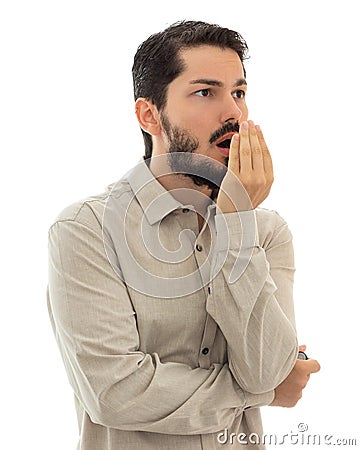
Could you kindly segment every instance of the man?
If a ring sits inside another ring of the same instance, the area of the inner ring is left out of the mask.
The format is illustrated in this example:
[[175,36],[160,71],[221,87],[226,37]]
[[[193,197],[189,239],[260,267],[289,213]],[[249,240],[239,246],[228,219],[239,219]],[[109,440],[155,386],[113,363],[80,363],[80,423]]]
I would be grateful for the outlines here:
[[[245,437],[263,435],[259,406],[268,405],[290,407],[297,403],[311,373],[320,370],[316,360],[297,360],[299,349],[296,336],[292,296],[294,266],[291,234],[284,220],[277,213],[258,207],[269,194],[273,179],[272,161],[260,127],[249,119],[245,100],[247,84],[243,64],[248,47],[239,33],[214,25],[193,21],[178,23],[147,39],[139,48],[135,56],[133,70],[136,115],[144,135],[145,158],[107,192],[70,206],[61,213],[49,232],[49,278],[48,301],[51,320],[71,385],[74,391],[80,431],[79,450],[127,449],[176,449],[193,450],[241,447]],[[260,441],[252,448],[264,448]],[[233,439],[224,443],[225,434]],[[131,138],[125,146],[131,149]]]

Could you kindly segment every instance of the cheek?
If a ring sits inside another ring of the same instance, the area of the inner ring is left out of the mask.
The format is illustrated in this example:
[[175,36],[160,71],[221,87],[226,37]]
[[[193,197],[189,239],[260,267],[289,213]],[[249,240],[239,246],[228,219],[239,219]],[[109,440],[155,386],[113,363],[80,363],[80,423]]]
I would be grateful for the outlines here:
[[200,114],[192,111],[187,114],[184,114],[180,119],[177,125],[181,128],[186,130],[192,135],[202,142],[206,141],[207,143],[211,134],[216,128],[217,125],[214,125],[212,129],[211,126],[210,116],[209,118],[204,114]]

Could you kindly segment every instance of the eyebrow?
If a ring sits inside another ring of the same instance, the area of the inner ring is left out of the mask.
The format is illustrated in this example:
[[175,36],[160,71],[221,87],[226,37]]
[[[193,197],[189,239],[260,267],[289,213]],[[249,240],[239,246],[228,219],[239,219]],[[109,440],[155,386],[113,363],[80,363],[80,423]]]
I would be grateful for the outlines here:
[[[213,86],[222,87],[224,86],[223,82],[217,80],[211,79],[195,79],[197,80],[192,80],[188,83],[193,84],[203,84]],[[234,83],[233,87],[237,87],[245,85],[247,85],[246,79],[244,78],[240,78]]]

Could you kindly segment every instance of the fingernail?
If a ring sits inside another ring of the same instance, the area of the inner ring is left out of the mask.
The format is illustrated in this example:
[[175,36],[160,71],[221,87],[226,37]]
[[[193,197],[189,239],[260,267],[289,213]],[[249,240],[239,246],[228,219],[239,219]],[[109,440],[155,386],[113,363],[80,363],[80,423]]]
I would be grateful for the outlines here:
[[249,129],[248,128],[248,123],[247,122],[243,122],[242,124],[242,128],[245,130]]
[[248,121],[248,122],[251,128],[254,127],[254,122],[251,120]]
[[240,141],[239,140],[239,136],[236,132],[236,134],[234,134],[232,138],[234,142]]
[[259,125],[255,125],[257,126],[255,127],[257,131],[261,131],[261,129]]

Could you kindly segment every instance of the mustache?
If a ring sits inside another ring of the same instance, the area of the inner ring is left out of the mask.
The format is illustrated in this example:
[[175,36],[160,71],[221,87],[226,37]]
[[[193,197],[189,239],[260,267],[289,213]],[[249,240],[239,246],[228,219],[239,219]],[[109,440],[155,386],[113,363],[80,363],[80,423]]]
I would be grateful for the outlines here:
[[224,135],[230,132],[239,132],[239,125],[237,122],[233,123],[229,122],[227,123],[226,123],[221,127],[213,133],[211,135],[209,141],[211,145],[213,143]]

